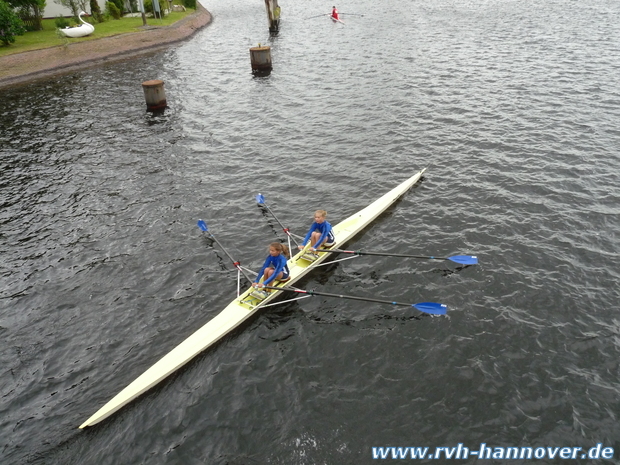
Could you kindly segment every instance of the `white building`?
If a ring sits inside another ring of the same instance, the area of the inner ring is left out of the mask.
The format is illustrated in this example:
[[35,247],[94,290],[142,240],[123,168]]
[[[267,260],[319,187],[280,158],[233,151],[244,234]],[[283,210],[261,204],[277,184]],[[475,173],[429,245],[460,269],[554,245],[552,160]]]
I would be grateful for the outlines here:
[[[59,16],[69,17],[73,16],[71,10],[59,4],[54,2],[54,0],[47,0],[45,10],[44,8],[43,18],[55,18]],[[106,0],[97,0],[99,5],[102,12],[105,10]],[[90,14],[90,9],[88,8],[86,12]]]

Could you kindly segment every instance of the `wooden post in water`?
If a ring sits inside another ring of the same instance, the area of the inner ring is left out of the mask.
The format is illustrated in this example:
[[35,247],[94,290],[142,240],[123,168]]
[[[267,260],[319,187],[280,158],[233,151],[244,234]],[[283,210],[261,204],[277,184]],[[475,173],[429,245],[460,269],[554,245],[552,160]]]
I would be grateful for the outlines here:
[[143,0],[138,0],[138,8],[141,13],[142,20],[143,22],[143,26],[147,26],[146,16],[145,11],[144,4]]
[[270,33],[276,35],[279,30],[280,14],[281,10],[278,4],[278,0],[265,0],[269,25],[269,29]]
[[252,71],[255,74],[269,74],[272,69],[272,63],[270,50],[271,50],[269,46],[261,46],[260,44],[256,47],[250,48],[251,61]]
[[166,96],[164,90],[164,81],[160,80],[150,80],[142,83],[143,91],[144,89],[145,98],[148,110],[157,110],[162,109],[167,107]]

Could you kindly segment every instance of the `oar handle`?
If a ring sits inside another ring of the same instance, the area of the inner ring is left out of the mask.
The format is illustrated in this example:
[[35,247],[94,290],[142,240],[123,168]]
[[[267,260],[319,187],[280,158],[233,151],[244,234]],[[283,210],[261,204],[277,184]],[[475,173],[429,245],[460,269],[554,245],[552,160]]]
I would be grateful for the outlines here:
[[355,296],[336,294],[307,290],[284,287],[264,286],[265,289],[269,289],[302,294],[339,298],[387,304],[398,306],[402,306],[413,307],[425,313],[443,315],[447,313],[447,305],[430,302],[428,302],[417,304],[412,304],[379,299]]

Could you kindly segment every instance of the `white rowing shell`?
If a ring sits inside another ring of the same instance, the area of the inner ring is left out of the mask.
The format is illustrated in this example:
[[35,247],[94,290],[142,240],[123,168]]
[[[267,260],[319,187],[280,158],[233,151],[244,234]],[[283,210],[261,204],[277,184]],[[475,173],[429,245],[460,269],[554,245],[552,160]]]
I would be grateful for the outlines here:
[[[282,291],[273,291],[263,302],[249,295],[255,289],[251,287],[239,297],[235,299],[215,317],[187,338],[109,401],[79,427],[83,428],[94,425],[105,419],[176,371],[210,346],[232,331],[254,314],[262,307],[280,295]],[[333,227],[336,240],[333,248],[341,247],[372,222],[413,186],[419,180],[426,169],[425,168],[384,195],[368,206],[347,218]],[[319,253],[319,258],[312,263],[300,257],[306,252],[301,251],[289,260],[290,280],[279,286],[292,285],[329,257],[329,253]]]

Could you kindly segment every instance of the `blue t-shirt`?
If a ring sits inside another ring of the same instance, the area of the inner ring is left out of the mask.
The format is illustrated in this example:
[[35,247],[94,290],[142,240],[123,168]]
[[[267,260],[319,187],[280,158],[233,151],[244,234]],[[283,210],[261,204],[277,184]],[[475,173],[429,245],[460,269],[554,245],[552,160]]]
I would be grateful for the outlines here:
[[256,283],[258,283],[263,275],[265,270],[269,267],[273,267],[274,271],[270,278],[263,282],[264,286],[276,279],[280,272],[284,271],[286,275],[289,274],[289,271],[286,257],[282,254],[275,256],[269,255],[265,261],[263,266],[258,274],[257,278],[255,280]]
[[319,247],[332,231],[332,227],[330,223],[324,220],[322,223],[313,222],[309,230],[302,243],[302,246],[305,246],[308,242],[311,236],[314,231],[318,231],[322,234],[316,244],[317,247]]

